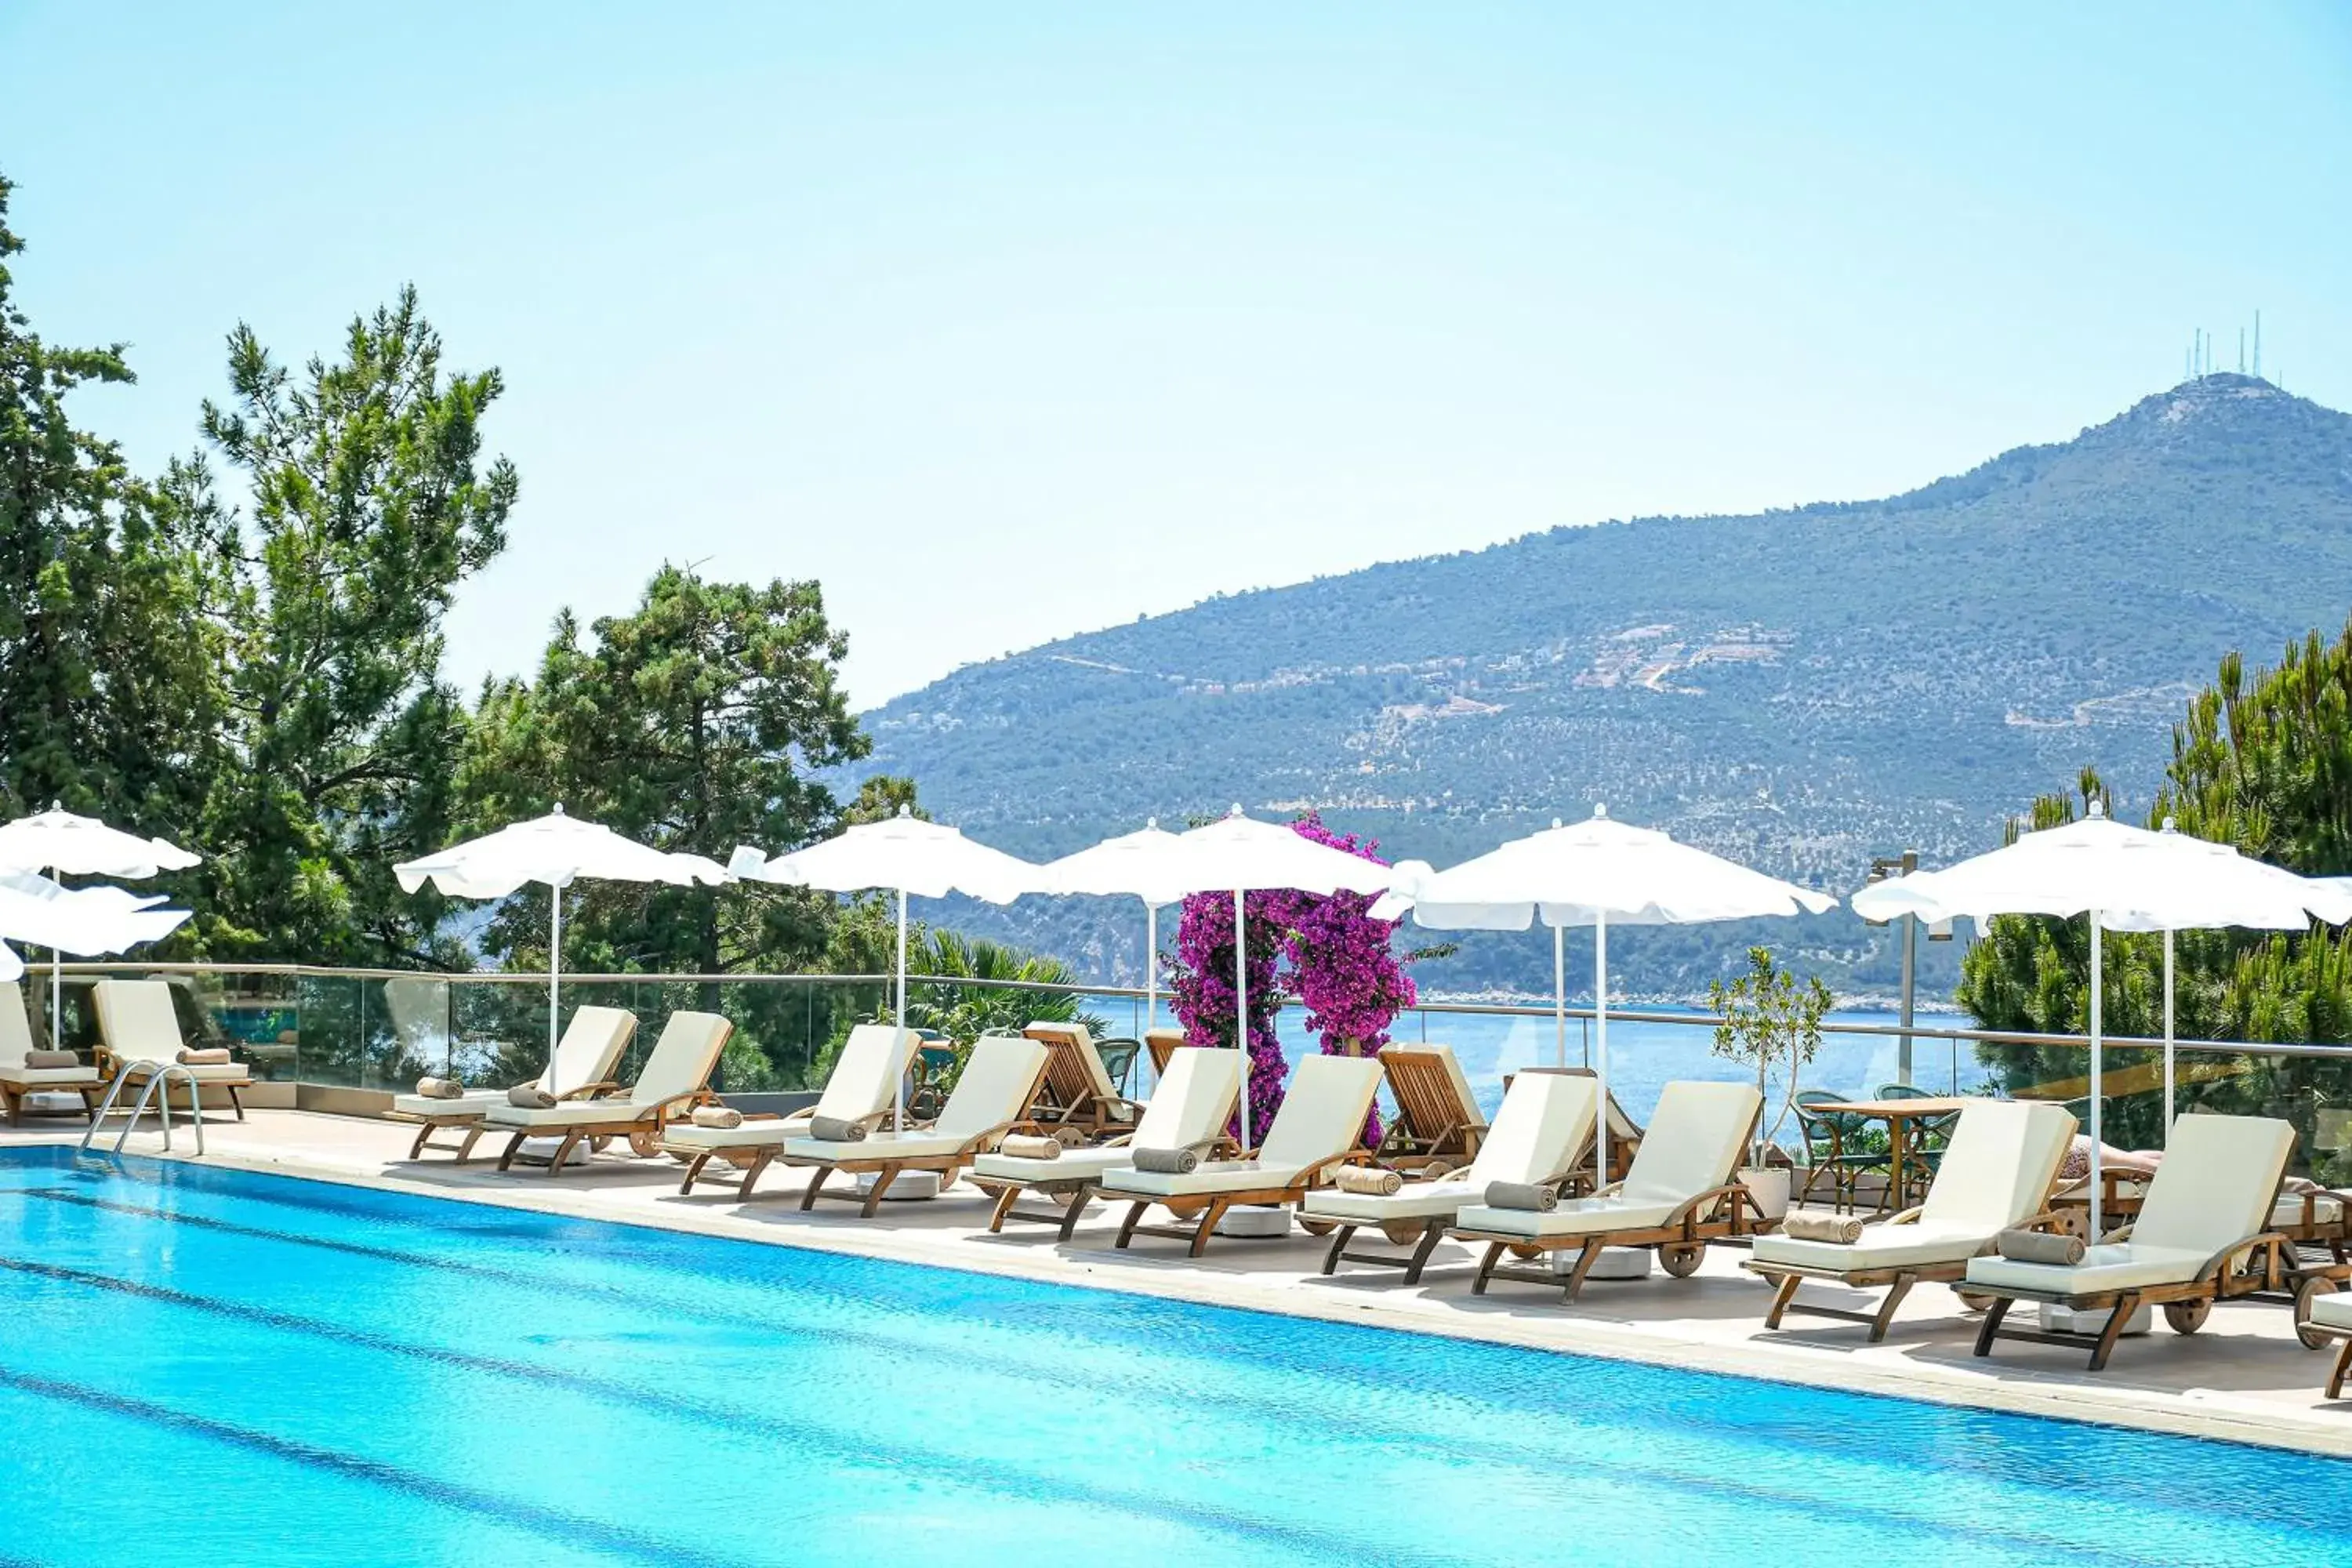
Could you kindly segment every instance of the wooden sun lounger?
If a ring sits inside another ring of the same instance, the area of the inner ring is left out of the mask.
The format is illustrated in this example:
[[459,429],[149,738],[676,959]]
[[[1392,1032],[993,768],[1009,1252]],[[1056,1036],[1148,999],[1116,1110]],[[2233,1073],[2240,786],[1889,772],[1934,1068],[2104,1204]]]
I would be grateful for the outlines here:
[[2325,1397],[2332,1401],[2343,1398],[2347,1378],[2352,1376],[2352,1295],[2324,1295],[2308,1304],[2306,1312],[2298,1324],[2298,1335],[2308,1347],[2318,1350],[2331,1342],[2337,1343],[2325,1391]]
[[1448,1169],[1474,1161],[1488,1127],[1452,1047],[1444,1044],[1392,1042],[1381,1047],[1377,1056],[1397,1110],[1374,1152],[1377,1162],[1396,1169]]
[[[1788,1313],[1866,1324],[1871,1343],[1882,1342],[1910,1289],[1923,1282],[1958,1283],[1972,1258],[1990,1249],[2000,1232],[2011,1229],[2056,1230],[2066,1222],[2046,1201],[2075,1126],[2074,1117],[2054,1103],[1974,1101],[1963,1111],[1923,1205],[1866,1227],[1854,1244],[1806,1241],[1784,1237],[1759,1237],[1744,1267],[1777,1286],[1762,1326],[1778,1331]],[[1797,1300],[1797,1292],[1809,1280],[1886,1292],[1874,1310],[1862,1311]]]
[[[1580,1164],[1590,1161],[1596,1117],[1595,1090],[1590,1079],[1579,1081],[1552,1075],[1527,1075],[1514,1081],[1480,1153],[1467,1169],[1406,1184],[1398,1194],[1383,1196],[1322,1191],[1309,1195],[1302,1205],[1302,1215],[1338,1222],[1320,1272],[1332,1276],[1343,1260],[1402,1271],[1404,1284],[1418,1283],[1436,1247],[1454,1223],[1462,1205],[1482,1202],[1487,1186],[1496,1182],[1521,1183],[1559,1192]],[[1391,1253],[1349,1250],[1354,1237],[1364,1228],[1378,1228],[1391,1246],[1408,1250]]]
[[783,1154],[787,1140],[805,1133],[816,1116],[850,1123],[872,1131],[892,1119],[896,1096],[920,1042],[913,1031],[881,1023],[854,1026],[840,1049],[817,1103],[781,1117],[751,1116],[740,1129],[716,1129],[689,1124],[666,1130],[663,1151],[687,1163],[679,1195],[690,1195],[699,1184],[734,1187],[739,1199],[749,1200],[761,1175]]
[[[583,1005],[576,1010],[557,1044],[552,1058],[533,1083],[559,1100],[606,1099],[624,1088],[609,1077],[635,1032],[638,1019],[626,1010]],[[397,1096],[383,1119],[420,1128],[406,1157],[415,1162],[429,1152],[451,1152],[454,1163],[464,1164],[488,1130],[489,1107],[506,1100],[507,1090],[471,1092],[457,1099],[440,1100],[417,1094]],[[433,1142],[436,1132],[457,1131],[456,1143]]]
[[1142,1038],[1152,1063],[1155,1083],[1166,1075],[1175,1051],[1186,1046],[1187,1038],[1184,1029],[1167,1026],[1147,1028]]
[[[486,1115],[489,1129],[511,1133],[496,1168],[504,1173],[518,1163],[545,1164],[550,1177],[559,1175],[580,1143],[626,1138],[634,1152],[648,1157],[659,1152],[667,1125],[699,1104],[716,1102],[707,1085],[734,1026],[719,1015],[685,1011],[671,1014],[633,1086],[622,1093],[542,1109],[493,1105]],[[558,1138],[558,1148],[544,1159],[523,1152],[527,1140]]]
[[[1104,1194],[1130,1202],[1114,1245],[1125,1250],[1139,1234],[1187,1241],[1191,1257],[1202,1256],[1225,1213],[1237,1206],[1294,1205],[1337,1165],[1370,1163],[1370,1155],[1361,1145],[1362,1133],[1381,1074],[1372,1058],[1314,1055],[1295,1068],[1290,1090],[1258,1151],[1230,1162],[1207,1162],[1191,1175],[1178,1176],[1125,1169],[1106,1173]],[[1186,1225],[1143,1226],[1142,1217],[1155,1204]],[[1331,1222],[1309,1222],[1308,1229],[1318,1234],[1332,1227]]]
[[2110,1314],[2093,1343],[2088,1370],[2103,1370],[2128,1321],[2143,1305],[2161,1306],[2173,1330],[2186,1335],[2204,1325],[2216,1301],[2285,1289],[2294,1263],[2287,1237],[2265,1227],[2295,1134],[2288,1122],[2263,1118],[2185,1115],[2173,1123],[2165,1160],[2150,1183],[2137,1220],[2101,1239],[2077,1266],[2033,1265],[1995,1257],[1972,1259],[1961,1285],[1990,1300],[1973,1353],[1988,1357],[2000,1339],[2081,1347],[2084,1335],[2001,1329],[2010,1307],[2020,1301]]
[[[97,1071],[110,1083],[118,1077],[142,1078],[164,1065],[175,1064],[185,1047],[168,983],[158,980],[131,981],[107,978],[91,987],[101,1042],[96,1054]],[[220,1089],[228,1095],[237,1121],[247,1120],[240,1092],[253,1085],[249,1066],[234,1061],[225,1064],[180,1064],[202,1089]]]
[[[851,1142],[826,1142],[814,1139],[788,1139],[781,1156],[786,1164],[815,1167],[798,1207],[809,1211],[820,1195],[862,1203],[861,1218],[873,1216],[898,1175],[908,1171],[938,1172],[945,1187],[980,1153],[1015,1131],[1045,1131],[1025,1118],[1045,1075],[1048,1047],[1024,1037],[993,1036],[978,1040],[938,1119],[926,1127]],[[824,1191],[824,1183],[836,1172],[855,1175],[871,1173],[875,1180],[866,1194]]]
[[1132,1130],[1142,1111],[1139,1103],[1118,1093],[1100,1058],[1091,1034],[1083,1024],[1035,1021],[1023,1031],[1025,1037],[1044,1043],[1049,1049],[1040,1090],[1030,1119],[1049,1128],[1071,1128],[1096,1139]]
[[105,1080],[94,1068],[84,1064],[69,1068],[31,1068],[26,1059],[35,1047],[22,991],[17,982],[0,983],[0,1100],[10,1126],[21,1125],[26,1099],[38,1093],[70,1094],[79,1097],[85,1120],[94,1121],[105,1089]]
[[[1520,1216],[1480,1205],[1465,1208],[1451,1236],[1486,1246],[1472,1287],[1481,1296],[1495,1278],[1562,1287],[1564,1301],[1575,1301],[1602,1251],[1622,1247],[1653,1248],[1668,1275],[1683,1279],[1696,1271],[1710,1241],[1759,1234],[1770,1227],[1734,1173],[1757,1125],[1762,1101],[1752,1085],[1680,1082],[1669,1083],[1627,1177],[1589,1198],[1574,1200],[1555,1213],[1528,1215],[1525,1228],[1503,1223]],[[1564,1283],[1552,1269],[1504,1266],[1505,1255],[1534,1259],[1572,1247],[1580,1253]],[[1603,1224],[1613,1215],[1664,1210],[1649,1223]]]
[[[1237,1150],[1223,1133],[1234,1116],[1241,1087],[1243,1065],[1238,1052],[1225,1049],[1190,1049],[1172,1058],[1169,1073],[1161,1079],[1134,1133],[1102,1143],[1067,1151],[1055,1161],[1016,1160],[999,1154],[976,1158],[968,1178],[973,1185],[997,1196],[988,1230],[998,1235],[1009,1220],[1054,1226],[1063,1242],[1071,1239],[1079,1217],[1099,1191],[1104,1173],[1125,1163],[1133,1148],[1202,1149],[1204,1158],[1226,1157]],[[1014,1206],[1023,1195],[1043,1196],[1061,1205],[1053,1213],[1024,1212]]]

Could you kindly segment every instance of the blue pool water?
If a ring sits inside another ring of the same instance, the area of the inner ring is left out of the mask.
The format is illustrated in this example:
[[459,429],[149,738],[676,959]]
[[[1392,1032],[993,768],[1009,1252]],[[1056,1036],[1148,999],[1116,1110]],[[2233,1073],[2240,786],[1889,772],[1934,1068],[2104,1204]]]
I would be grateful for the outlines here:
[[1548,1354],[184,1165],[80,1169],[64,1150],[0,1152],[0,1434],[10,1500],[0,1519],[0,1563],[140,1564],[172,1556],[266,1564],[873,1563],[1522,1564],[1748,1562],[2171,1564],[2352,1562],[2351,1466],[2318,1458]]

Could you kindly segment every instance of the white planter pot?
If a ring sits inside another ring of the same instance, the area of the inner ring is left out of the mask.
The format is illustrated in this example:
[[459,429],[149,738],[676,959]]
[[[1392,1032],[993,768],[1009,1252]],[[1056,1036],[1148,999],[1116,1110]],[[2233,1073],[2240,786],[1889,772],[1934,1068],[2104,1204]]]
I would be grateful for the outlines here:
[[1747,1188],[1755,1207],[1761,1217],[1776,1222],[1785,1217],[1790,1203],[1792,1172],[1787,1167],[1742,1169],[1738,1173],[1739,1182]]

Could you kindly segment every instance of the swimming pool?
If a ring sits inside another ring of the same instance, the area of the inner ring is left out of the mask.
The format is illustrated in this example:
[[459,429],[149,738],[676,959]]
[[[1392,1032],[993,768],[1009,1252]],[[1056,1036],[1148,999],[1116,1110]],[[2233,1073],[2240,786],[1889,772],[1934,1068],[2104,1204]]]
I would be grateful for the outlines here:
[[1598,1361],[183,1164],[79,1168],[65,1149],[0,1151],[0,1423],[12,1495],[0,1521],[0,1563],[132,1564],[168,1551],[225,1563],[289,1564],[1198,1563],[1303,1564],[1623,1563],[2270,1563],[2352,1561],[2352,1463]]

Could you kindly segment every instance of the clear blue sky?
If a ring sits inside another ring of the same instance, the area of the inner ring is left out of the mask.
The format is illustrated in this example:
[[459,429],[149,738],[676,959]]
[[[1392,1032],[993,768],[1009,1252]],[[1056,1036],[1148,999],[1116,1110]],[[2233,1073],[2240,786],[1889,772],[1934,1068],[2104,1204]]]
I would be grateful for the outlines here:
[[817,576],[853,637],[852,696],[871,703],[974,659],[1232,590],[1621,515],[1755,508],[1902,489],[2024,441],[2063,438],[2177,378],[2192,327],[2224,336],[2263,310],[2265,355],[2294,391],[2352,405],[2352,8],[2109,5],[1625,7],[889,5],[777,7],[119,5],[16,0],[0,7],[0,167],[19,183],[20,297],[53,341],[128,340],[142,384],[86,396],[79,410],[149,467],[194,442],[197,401],[221,388],[223,334],[243,318],[286,358],[331,347],[346,319],[414,279],[458,365],[499,365],[510,388],[491,431],[524,479],[509,554],[467,590],[449,627],[452,673],[531,668],[554,610],[621,611],[666,557],[735,577]]

